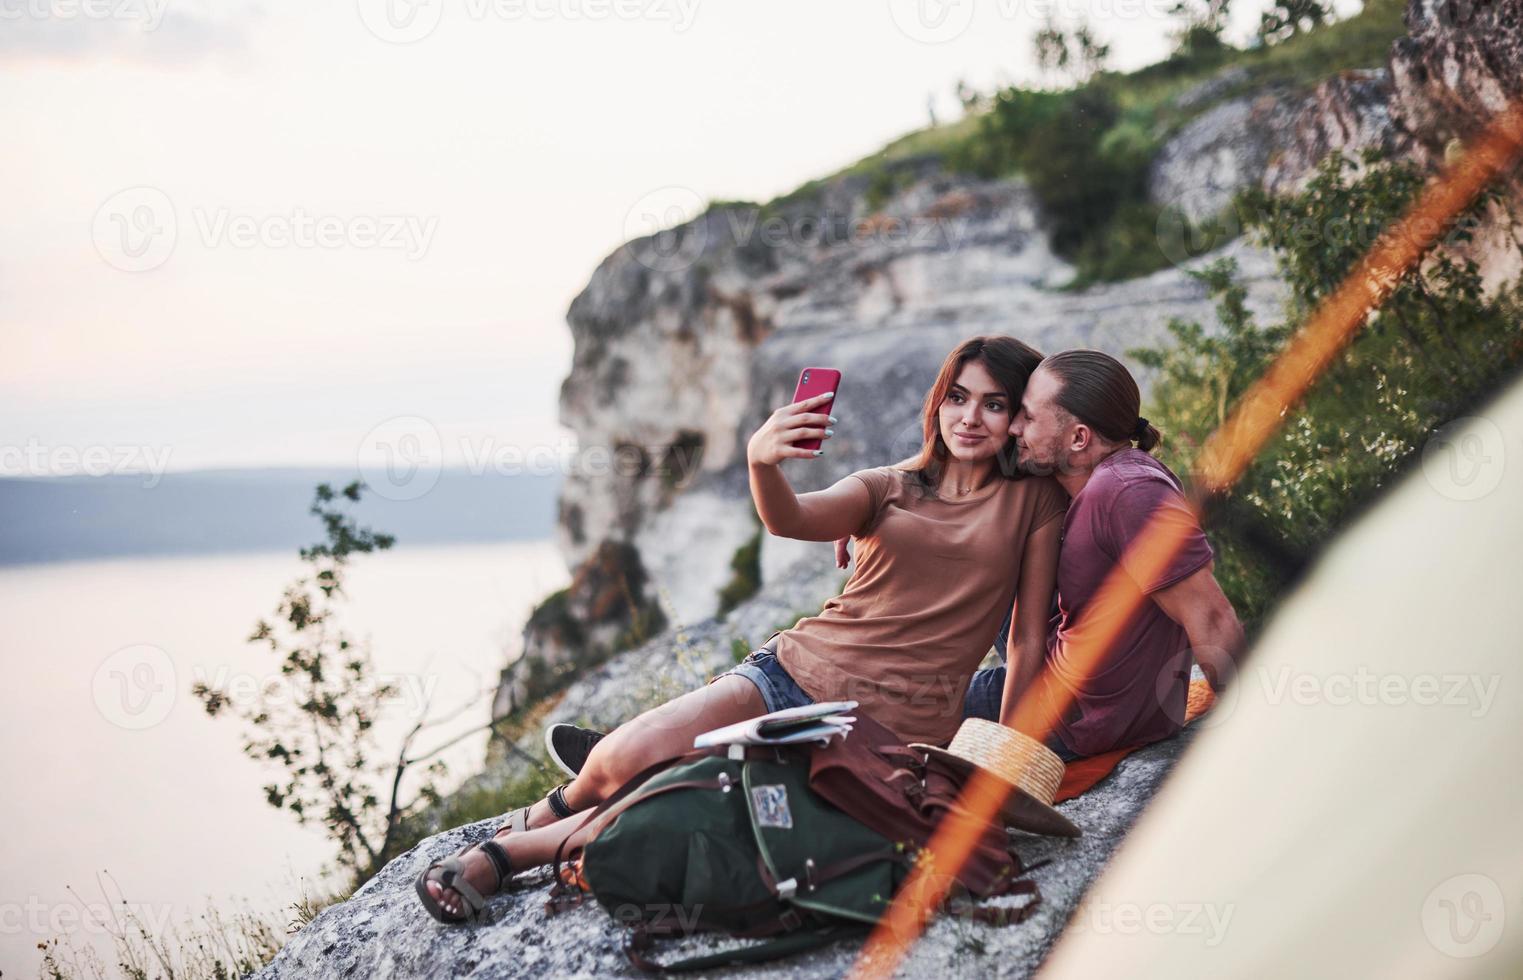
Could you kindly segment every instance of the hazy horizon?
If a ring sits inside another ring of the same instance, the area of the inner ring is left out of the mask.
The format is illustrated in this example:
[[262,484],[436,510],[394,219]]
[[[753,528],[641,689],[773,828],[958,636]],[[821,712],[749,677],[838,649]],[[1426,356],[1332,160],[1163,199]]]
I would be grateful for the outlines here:
[[369,486],[357,504],[343,504],[359,524],[394,537],[398,549],[453,545],[554,540],[560,476],[449,469],[416,473],[411,481],[388,483],[382,474],[364,474],[352,469],[290,468],[191,470],[154,476],[136,475],[0,478],[0,567],[130,558],[213,556],[283,552],[292,554],[323,539],[323,524],[308,511],[318,482],[338,488],[357,478]]

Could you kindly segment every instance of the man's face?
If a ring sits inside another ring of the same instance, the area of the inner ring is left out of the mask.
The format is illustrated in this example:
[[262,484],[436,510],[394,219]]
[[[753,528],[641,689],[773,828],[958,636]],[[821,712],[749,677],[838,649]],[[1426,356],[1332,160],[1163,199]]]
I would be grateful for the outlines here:
[[1058,380],[1049,372],[1039,366],[1028,381],[1019,410],[1011,422],[1010,432],[1017,442],[1017,463],[1023,471],[1037,475],[1046,475],[1056,472],[1065,459],[1065,447],[1073,420],[1056,402],[1059,386]]

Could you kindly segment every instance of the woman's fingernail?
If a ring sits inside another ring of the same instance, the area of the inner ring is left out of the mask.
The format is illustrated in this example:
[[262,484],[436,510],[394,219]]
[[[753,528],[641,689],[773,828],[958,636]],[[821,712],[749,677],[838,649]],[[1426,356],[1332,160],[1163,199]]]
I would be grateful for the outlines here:
[[827,428],[824,435],[828,437],[834,434],[834,428]]
[[828,417],[828,422],[833,425],[838,423],[838,418],[832,415]]
[[835,392],[831,391],[823,394],[820,397],[823,399],[828,399],[834,397]]
[[814,451],[813,455],[817,457],[823,455],[823,450],[819,449]]

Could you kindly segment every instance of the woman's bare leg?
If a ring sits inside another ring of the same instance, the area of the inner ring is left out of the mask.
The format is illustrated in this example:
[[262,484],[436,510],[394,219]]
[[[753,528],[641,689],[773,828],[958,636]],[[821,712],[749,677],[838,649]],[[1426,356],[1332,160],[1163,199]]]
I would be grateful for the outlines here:
[[[580,773],[564,790],[564,799],[576,812],[595,806],[636,774],[653,763],[691,750],[694,735],[766,713],[766,707],[754,682],[733,674],[720,677],[712,683],[645,712],[609,733],[594,746]],[[532,804],[526,821],[530,829],[552,825],[557,819],[545,799]],[[506,839],[514,833],[505,828],[498,831],[498,839]]]
[[[567,850],[579,845],[587,835],[585,825],[592,809],[651,764],[690,751],[695,736],[708,730],[751,718],[767,711],[759,690],[751,681],[737,675],[725,675],[706,686],[646,712],[614,730],[595,745],[578,777],[563,791],[567,803],[579,813],[558,822],[542,800],[529,813],[530,830],[497,834],[497,841],[504,846],[515,869],[524,869],[552,862],[557,847],[571,836]],[[496,875],[489,860],[476,849],[463,856],[466,880],[484,895],[497,890]],[[453,915],[461,908],[458,894],[431,881],[428,885],[431,894]]]
[[579,775],[563,792],[568,806],[577,811],[596,806],[645,768],[662,760],[690,751],[697,734],[764,714],[766,710],[760,691],[751,680],[731,674],[646,712],[613,730],[593,747]]

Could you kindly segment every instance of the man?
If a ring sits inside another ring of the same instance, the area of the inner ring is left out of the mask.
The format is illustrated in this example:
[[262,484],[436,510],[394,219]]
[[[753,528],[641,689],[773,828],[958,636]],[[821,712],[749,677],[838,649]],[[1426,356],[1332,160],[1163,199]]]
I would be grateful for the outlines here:
[[[1043,669],[1069,705],[1048,741],[1065,761],[1167,738],[1181,728],[1192,658],[1199,660],[1214,688],[1225,682],[1243,635],[1236,614],[1213,576],[1213,552],[1186,502],[1178,477],[1148,452],[1159,443],[1159,431],[1139,416],[1140,396],[1136,382],[1121,362],[1095,350],[1072,350],[1050,356],[1034,371],[1011,426],[1022,470],[1037,475],[1052,475],[1070,496],[1058,569],[1055,613],[1046,636],[1010,636],[1014,610],[994,642],[1006,664],[976,672],[964,700],[964,715],[1011,723],[1018,699]],[[1070,655],[1086,628],[1083,612],[1111,571],[1119,566],[1125,574],[1123,585],[1147,597],[1096,671],[1083,672]],[[1152,519],[1181,522],[1185,543],[1161,575],[1144,576],[1128,547]],[[546,732],[551,758],[574,775],[601,733],[559,724]],[[838,560],[845,565],[845,539],[837,544]]]
[[[1033,642],[1010,636],[1016,649],[1008,664],[976,672],[965,699],[964,714],[1011,723],[1018,698],[1045,667],[1055,689],[1072,702],[1052,733],[1067,750],[1064,761],[1167,738],[1181,728],[1193,654],[1215,687],[1226,681],[1243,634],[1235,613],[1213,576],[1213,552],[1187,503],[1177,476],[1148,452],[1159,443],[1159,431],[1139,416],[1140,396],[1134,379],[1118,360],[1095,350],[1072,350],[1047,357],[1032,376],[1011,427],[1023,471],[1052,475],[1070,496],[1059,560],[1055,612],[1048,636]],[[1126,626],[1097,670],[1081,671],[1070,655],[1087,627],[1083,611],[1116,567],[1123,571],[1122,585],[1147,598]],[[1184,533],[1184,545],[1160,575],[1146,576],[1128,547],[1152,520],[1179,522]],[[994,641],[1004,658],[1008,625]]]

